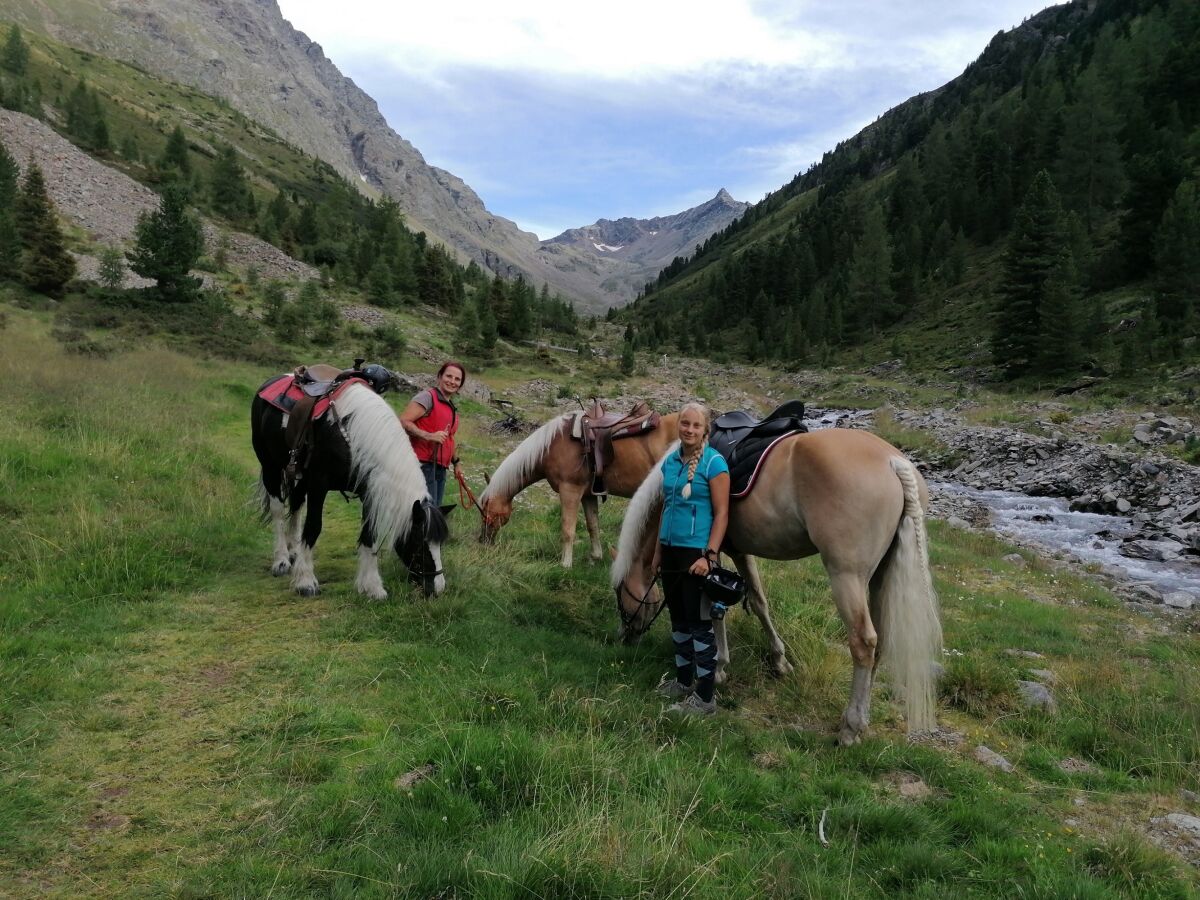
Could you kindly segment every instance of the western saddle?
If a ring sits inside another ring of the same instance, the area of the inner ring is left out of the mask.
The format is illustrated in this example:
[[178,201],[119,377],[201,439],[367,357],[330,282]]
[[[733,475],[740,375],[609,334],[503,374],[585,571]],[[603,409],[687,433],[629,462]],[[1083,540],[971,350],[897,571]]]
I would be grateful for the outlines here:
[[292,486],[301,479],[311,457],[313,447],[312,430],[315,409],[319,402],[333,394],[342,386],[352,380],[360,380],[377,389],[371,380],[363,372],[363,358],[356,358],[353,367],[343,370],[326,364],[302,365],[294,369],[293,380],[303,393],[290,411],[285,433],[285,444],[288,450],[288,461],[285,471],[286,482]]
[[584,455],[592,478],[591,493],[597,497],[607,496],[607,488],[604,481],[604,473],[614,460],[613,442],[622,438],[644,434],[658,427],[661,416],[644,401],[638,401],[628,413],[608,412],[599,399],[593,398],[592,405],[576,415],[572,428],[572,436],[582,442]]

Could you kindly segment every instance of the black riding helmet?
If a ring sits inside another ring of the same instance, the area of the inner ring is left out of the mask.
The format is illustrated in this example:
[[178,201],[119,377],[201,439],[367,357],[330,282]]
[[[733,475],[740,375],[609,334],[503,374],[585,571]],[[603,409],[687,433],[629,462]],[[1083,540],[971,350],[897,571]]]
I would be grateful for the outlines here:
[[362,369],[362,375],[371,385],[377,394],[382,394],[393,385],[393,376],[391,372],[383,366],[379,364],[370,364]]

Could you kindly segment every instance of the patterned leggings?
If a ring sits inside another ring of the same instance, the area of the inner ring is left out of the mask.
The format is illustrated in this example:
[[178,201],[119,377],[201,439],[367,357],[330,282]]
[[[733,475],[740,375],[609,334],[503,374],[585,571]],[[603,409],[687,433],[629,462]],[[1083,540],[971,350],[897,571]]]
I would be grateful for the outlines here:
[[702,594],[703,578],[688,574],[691,564],[703,554],[700,548],[663,546],[661,559],[663,588],[671,622],[678,682],[690,686],[695,680],[695,692],[703,701],[710,701],[713,696],[717,652],[715,635],[712,623],[706,612]]

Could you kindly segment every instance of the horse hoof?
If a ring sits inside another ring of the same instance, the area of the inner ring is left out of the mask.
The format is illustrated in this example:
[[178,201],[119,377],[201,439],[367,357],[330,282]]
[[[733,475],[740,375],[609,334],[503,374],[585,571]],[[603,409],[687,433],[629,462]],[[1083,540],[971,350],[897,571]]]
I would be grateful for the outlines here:
[[783,677],[791,674],[794,670],[793,664],[785,660],[779,660],[774,666],[774,672],[777,677]]
[[320,591],[319,586],[315,584],[305,585],[297,586],[296,590],[299,595],[303,597],[314,597],[319,595]]
[[854,730],[848,726],[844,726],[839,730],[838,737],[838,745],[842,747],[849,747],[861,742],[862,737],[862,733]]
[[289,573],[291,569],[291,563],[287,561],[279,561],[274,564],[271,569],[272,576],[277,577],[285,575]]
[[388,595],[385,589],[378,591],[365,591],[359,592],[370,601],[382,601],[387,599]]
[[722,684],[726,682],[728,677],[726,673],[722,670],[718,670],[714,675],[714,684]]

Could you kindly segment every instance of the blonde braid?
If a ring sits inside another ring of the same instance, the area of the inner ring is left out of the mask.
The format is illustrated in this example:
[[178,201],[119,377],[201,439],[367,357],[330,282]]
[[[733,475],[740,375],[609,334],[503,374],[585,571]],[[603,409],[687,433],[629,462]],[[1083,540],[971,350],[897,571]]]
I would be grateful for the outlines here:
[[692,484],[697,466],[700,459],[703,455],[704,451],[707,446],[707,438],[705,438],[697,452],[691,458],[688,465],[688,477],[687,482],[681,491],[682,498],[686,500],[690,498],[692,491]]
[[[681,497],[685,500],[690,498],[692,491],[692,484],[698,463],[708,444],[708,436],[706,432],[698,451],[690,459],[688,467],[688,477],[687,482],[681,491]],[[710,422],[710,416],[707,407],[699,403],[692,402],[687,404],[681,409],[681,413],[690,407],[699,410],[702,414],[707,428]]]

